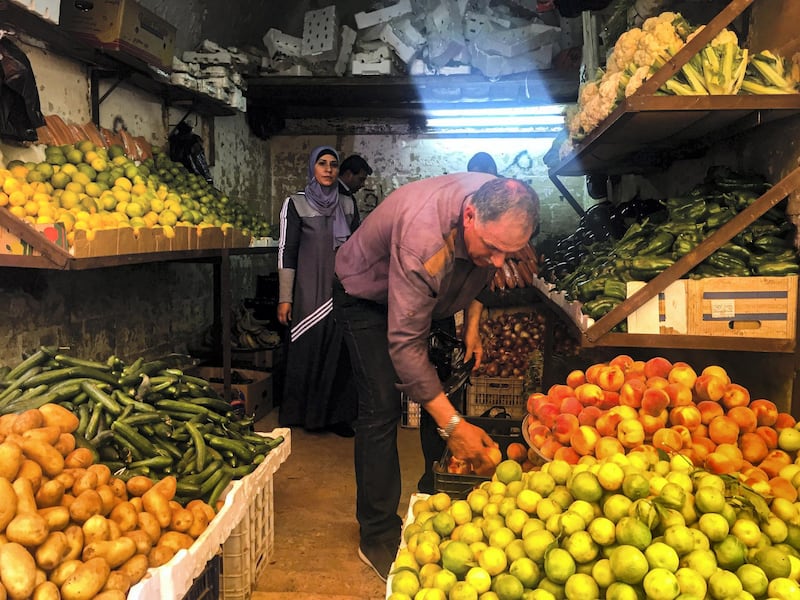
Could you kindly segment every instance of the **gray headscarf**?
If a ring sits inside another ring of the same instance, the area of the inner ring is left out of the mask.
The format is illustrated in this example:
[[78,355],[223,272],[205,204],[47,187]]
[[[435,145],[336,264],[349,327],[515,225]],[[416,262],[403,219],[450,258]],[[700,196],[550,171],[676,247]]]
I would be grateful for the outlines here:
[[333,248],[336,249],[347,240],[351,233],[344,211],[339,200],[338,179],[330,186],[324,186],[317,181],[314,174],[316,161],[324,154],[330,154],[338,160],[338,155],[332,147],[326,146],[321,146],[312,150],[309,158],[308,181],[304,191],[308,203],[324,216],[333,216]]

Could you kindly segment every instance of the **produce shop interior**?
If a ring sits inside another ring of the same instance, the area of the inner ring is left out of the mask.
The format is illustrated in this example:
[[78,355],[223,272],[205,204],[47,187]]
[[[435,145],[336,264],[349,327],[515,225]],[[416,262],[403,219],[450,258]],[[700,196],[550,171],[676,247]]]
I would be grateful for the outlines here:
[[48,600],[273,600],[800,599],[800,387],[797,376],[800,179],[800,3],[792,0],[306,0],[292,3],[132,0],[8,0],[0,3],[0,437],[0,598]]

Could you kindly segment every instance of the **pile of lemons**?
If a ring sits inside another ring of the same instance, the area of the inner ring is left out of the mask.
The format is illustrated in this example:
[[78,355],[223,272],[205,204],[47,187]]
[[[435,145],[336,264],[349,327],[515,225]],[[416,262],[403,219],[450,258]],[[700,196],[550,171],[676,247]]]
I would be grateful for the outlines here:
[[[557,459],[534,471],[524,472],[514,460],[500,462],[492,479],[471,491],[465,499],[453,499],[442,492],[414,501],[390,578],[390,600],[624,600],[759,599],[793,600],[800,597],[800,505],[780,497],[765,499],[731,477],[697,469],[680,454],[664,461],[650,453],[634,453],[601,460],[586,456],[576,466]],[[800,472],[800,465],[790,464],[781,476],[792,479]]]
[[39,163],[11,161],[0,172],[0,207],[5,207],[15,216],[31,224],[63,224],[71,245],[77,230],[85,230],[90,240],[96,230],[123,227],[161,227],[167,237],[173,237],[175,226],[234,227],[257,234],[268,225],[241,204],[230,200],[203,179],[156,149],[153,157],[137,163],[128,157],[121,146],[98,147],[89,140],[75,144],[45,147],[45,161]]

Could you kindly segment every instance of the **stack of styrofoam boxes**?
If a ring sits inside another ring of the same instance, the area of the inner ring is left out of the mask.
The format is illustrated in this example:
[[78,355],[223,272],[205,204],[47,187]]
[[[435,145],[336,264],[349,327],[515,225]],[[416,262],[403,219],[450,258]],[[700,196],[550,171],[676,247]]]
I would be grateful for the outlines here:
[[409,64],[426,41],[407,18],[412,12],[410,0],[401,0],[397,3],[371,12],[359,12],[354,16],[358,30],[358,43],[360,51],[353,54],[350,68],[352,75],[389,75],[397,72],[394,60],[394,55],[404,63]]
[[211,41],[205,40],[201,44],[197,51],[188,51],[183,53],[182,62],[188,66],[188,72],[196,81],[197,90],[244,112],[246,108],[245,96],[246,84],[243,74],[254,72],[261,62],[261,57],[234,47],[223,48]]
[[268,563],[274,551],[274,531],[273,486],[274,475],[278,468],[289,456],[291,449],[289,429],[277,429],[267,434],[268,436],[284,435],[284,442],[269,453],[258,469],[241,481],[244,486],[244,495],[248,503],[248,508],[240,523],[231,533],[222,546],[223,559],[221,581],[222,600],[245,600],[250,598],[254,585]]
[[472,65],[488,77],[493,78],[536,69],[547,69],[551,67],[553,57],[558,52],[561,35],[560,28],[537,23],[530,23],[526,25],[506,29],[484,28],[469,44]]

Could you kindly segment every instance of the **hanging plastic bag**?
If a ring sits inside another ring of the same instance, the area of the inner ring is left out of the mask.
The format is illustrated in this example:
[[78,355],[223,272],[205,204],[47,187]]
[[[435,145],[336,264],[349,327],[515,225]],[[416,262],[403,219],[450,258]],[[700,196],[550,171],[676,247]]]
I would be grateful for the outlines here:
[[35,77],[30,63],[26,55],[6,37],[1,37],[0,42],[0,104],[0,137],[21,141],[34,141],[38,139],[36,129],[46,124],[40,108],[40,102]]
[[192,127],[181,120],[169,136],[169,153],[171,160],[182,163],[188,170],[203,177],[209,184],[213,185],[213,179],[203,149],[202,138],[192,132]]

